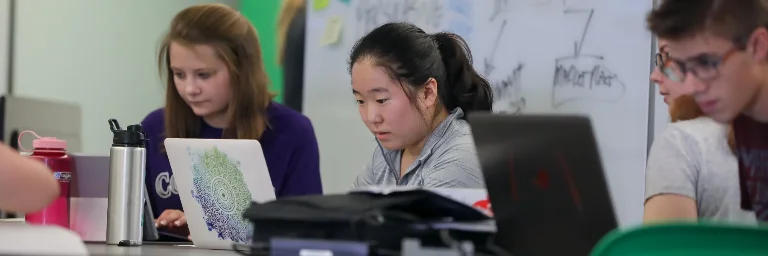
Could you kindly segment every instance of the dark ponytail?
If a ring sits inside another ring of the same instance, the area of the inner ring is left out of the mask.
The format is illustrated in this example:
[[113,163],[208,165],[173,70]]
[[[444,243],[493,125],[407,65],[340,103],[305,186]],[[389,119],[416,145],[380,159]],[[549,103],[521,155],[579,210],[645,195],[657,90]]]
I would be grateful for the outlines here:
[[445,68],[445,84],[449,86],[448,90],[439,90],[443,103],[449,110],[458,107],[462,109],[465,113],[472,111],[491,111],[493,102],[492,90],[488,81],[475,71],[473,66],[471,53],[465,41],[459,36],[455,34],[446,32],[440,32],[432,35],[438,46],[442,58],[442,62]]
[[413,92],[423,87],[430,78],[434,78],[438,84],[439,101],[449,112],[459,107],[467,114],[472,111],[490,111],[492,106],[492,93],[489,82],[478,74],[473,68],[471,54],[465,41],[458,35],[445,32],[433,34],[429,34],[411,23],[403,22],[395,22],[385,24],[375,29],[358,41],[353,48],[350,56],[348,69],[350,73],[354,64],[362,60],[371,60],[379,66],[387,70],[392,79],[401,83],[412,104],[416,104],[416,96]]

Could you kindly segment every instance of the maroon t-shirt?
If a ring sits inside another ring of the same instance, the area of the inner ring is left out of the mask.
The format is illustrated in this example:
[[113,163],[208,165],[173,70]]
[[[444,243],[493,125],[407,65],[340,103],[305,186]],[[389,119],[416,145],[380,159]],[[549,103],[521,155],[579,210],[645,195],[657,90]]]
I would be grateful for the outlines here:
[[739,176],[742,202],[741,203],[743,209],[754,211],[759,221],[768,221],[768,124],[758,122],[751,118],[743,115],[738,117],[734,120],[733,124],[739,167]]

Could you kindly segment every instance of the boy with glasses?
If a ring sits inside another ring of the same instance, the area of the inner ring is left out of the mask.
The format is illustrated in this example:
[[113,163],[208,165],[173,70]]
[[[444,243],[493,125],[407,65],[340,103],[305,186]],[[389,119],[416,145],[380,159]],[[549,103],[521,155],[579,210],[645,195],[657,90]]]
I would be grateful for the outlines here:
[[656,67],[649,77],[658,87],[658,91],[668,105],[671,122],[664,131],[656,135],[647,160],[645,184],[645,198],[643,214],[643,223],[651,223],[669,221],[708,219],[751,225],[756,222],[755,213],[741,209],[740,200],[740,190],[737,159],[733,153],[733,138],[728,136],[731,126],[719,123],[703,115],[693,98],[687,95],[690,89],[678,82],[682,74],[673,62],[669,60],[669,55],[666,51],[667,41],[658,39],[659,48],[656,58]]
[[754,210],[759,220],[768,221],[768,0],[663,0],[658,8],[649,13],[647,22],[649,29],[660,38],[668,41],[667,51],[671,62],[680,70],[681,75],[678,80],[690,89],[690,93],[702,111],[715,120],[722,123],[733,122],[739,167],[739,175],[741,191],[741,204],[744,209]]

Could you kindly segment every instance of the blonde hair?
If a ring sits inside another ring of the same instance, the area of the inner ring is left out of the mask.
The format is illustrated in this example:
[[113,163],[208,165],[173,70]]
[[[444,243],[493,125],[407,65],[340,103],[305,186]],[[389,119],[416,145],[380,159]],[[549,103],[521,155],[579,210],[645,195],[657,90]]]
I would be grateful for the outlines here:
[[226,62],[231,79],[232,98],[227,108],[228,124],[224,131],[223,138],[259,140],[267,127],[266,110],[274,95],[268,92],[268,79],[262,60],[262,55],[256,31],[249,21],[236,10],[221,4],[204,4],[190,7],[181,11],[174,17],[169,31],[163,39],[158,56],[160,74],[166,78],[165,133],[166,138],[197,138],[200,134],[201,119],[195,115],[176,90],[170,63],[170,46],[172,42],[184,45],[207,45],[215,49],[221,59]]
[[289,28],[293,19],[300,10],[305,7],[305,2],[308,0],[282,0],[282,3],[278,19],[277,26],[278,29],[277,34],[278,58],[278,64],[282,65],[284,61],[284,55],[285,43],[288,31]]

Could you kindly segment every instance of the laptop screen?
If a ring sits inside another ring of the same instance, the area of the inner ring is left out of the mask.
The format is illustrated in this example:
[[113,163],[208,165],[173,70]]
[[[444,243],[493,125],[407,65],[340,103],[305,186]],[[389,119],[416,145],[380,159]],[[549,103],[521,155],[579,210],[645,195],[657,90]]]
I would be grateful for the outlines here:
[[486,182],[493,213],[497,223],[497,244],[516,255],[587,255],[594,245],[607,233],[618,227],[589,118],[574,116],[511,116],[477,113],[470,116],[469,120]]

